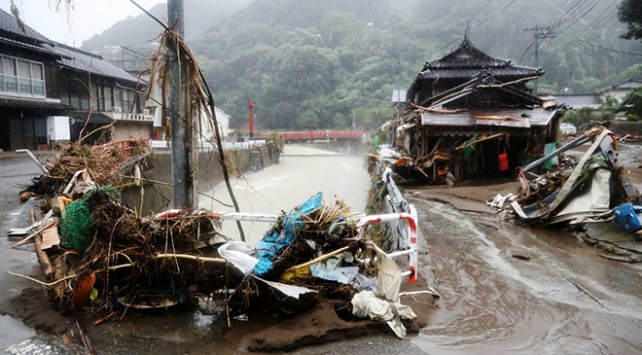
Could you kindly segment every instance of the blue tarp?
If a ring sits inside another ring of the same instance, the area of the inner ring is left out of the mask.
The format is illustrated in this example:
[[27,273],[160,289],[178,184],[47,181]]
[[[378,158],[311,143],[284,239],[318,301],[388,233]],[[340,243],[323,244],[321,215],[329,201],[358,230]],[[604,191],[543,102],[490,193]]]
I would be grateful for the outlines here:
[[266,232],[262,240],[257,243],[254,248],[257,252],[257,263],[252,271],[253,275],[261,276],[272,270],[274,259],[281,249],[290,245],[296,236],[296,229],[303,227],[303,221],[302,216],[306,215],[322,206],[323,202],[323,194],[319,192],[303,203],[291,211],[283,218],[281,222]]

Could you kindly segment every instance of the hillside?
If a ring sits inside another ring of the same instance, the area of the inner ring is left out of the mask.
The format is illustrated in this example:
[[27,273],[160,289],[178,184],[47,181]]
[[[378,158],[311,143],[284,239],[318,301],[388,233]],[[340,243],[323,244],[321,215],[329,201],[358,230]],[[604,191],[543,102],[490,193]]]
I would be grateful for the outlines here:
[[[445,55],[459,44],[468,27],[473,44],[490,55],[511,59],[521,65],[535,66],[534,32],[527,29],[547,25],[555,38],[541,39],[539,47],[539,65],[548,73],[540,80],[539,91],[556,92],[589,92],[606,86],[626,77],[640,75],[634,67],[642,62],[642,56],[624,53],[642,53],[640,42],[623,40],[618,37],[625,27],[617,21],[616,3],[597,0],[539,0],[456,0],[448,2],[436,0],[324,0],[219,1],[186,0],[186,37],[197,55],[219,105],[236,120],[243,120],[247,114],[247,100],[256,101],[257,124],[265,128],[323,129],[348,127],[353,123],[368,128],[376,126],[390,115],[390,99],[393,88],[407,88],[425,61]],[[158,25],[144,15],[121,22],[83,44],[84,49],[97,50],[106,45],[144,46],[161,31]],[[153,11],[163,19],[164,7],[158,6]]]

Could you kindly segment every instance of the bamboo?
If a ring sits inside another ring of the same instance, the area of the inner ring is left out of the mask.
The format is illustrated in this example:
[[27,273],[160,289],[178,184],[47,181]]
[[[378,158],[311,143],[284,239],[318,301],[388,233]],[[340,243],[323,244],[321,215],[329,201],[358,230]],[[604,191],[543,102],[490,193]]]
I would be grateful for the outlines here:
[[302,264],[296,265],[285,270],[284,274],[289,273],[295,273],[297,270],[308,267],[315,264],[326,260],[336,255],[354,248],[350,246],[346,246],[329,253]]
[[498,138],[505,135],[505,133],[499,133],[489,136],[485,136],[474,141],[465,143],[455,148],[458,151],[463,149],[471,145],[485,141],[493,139]]

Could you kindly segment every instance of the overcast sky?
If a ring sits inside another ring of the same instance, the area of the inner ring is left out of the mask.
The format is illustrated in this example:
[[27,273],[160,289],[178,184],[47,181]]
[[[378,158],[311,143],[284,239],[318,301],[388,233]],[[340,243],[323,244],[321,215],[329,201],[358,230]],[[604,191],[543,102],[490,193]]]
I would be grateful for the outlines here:
[[[26,24],[49,39],[69,45],[79,47],[84,40],[88,39],[95,34],[101,33],[117,22],[130,16],[137,16],[142,12],[128,0],[74,0],[75,6],[68,14],[63,6],[58,12],[55,8],[59,0],[14,0]],[[167,0],[136,0],[143,8],[148,9],[159,3],[163,3]],[[0,9],[10,13],[11,0],[0,0]]]

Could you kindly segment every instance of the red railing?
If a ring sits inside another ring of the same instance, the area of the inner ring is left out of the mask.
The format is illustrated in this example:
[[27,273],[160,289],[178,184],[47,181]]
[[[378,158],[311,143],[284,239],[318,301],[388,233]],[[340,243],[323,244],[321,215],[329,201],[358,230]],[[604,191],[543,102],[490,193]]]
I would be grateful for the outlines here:
[[[365,131],[287,131],[285,132],[277,132],[278,135],[282,137],[286,141],[297,141],[318,140],[322,140],[361,139],[365,136]],[[258,133],[256,138],[263,139],[270,139],[273,133]]]
[[137,139],[139,140],[127,139],[129,140],[112,141],[99,146],[95,146],[92,148],[94,152],[102,151],[109,147],[118,147],[123,157],[127,158],[131,156],[131,152],[133,149],[141,144],[145,144],[149,145],[150,141],[149,139]]

